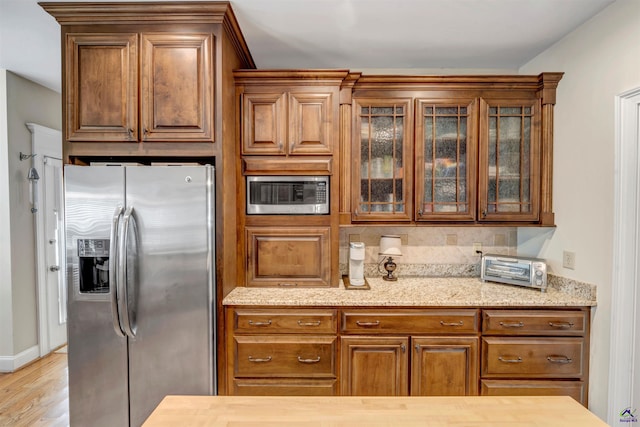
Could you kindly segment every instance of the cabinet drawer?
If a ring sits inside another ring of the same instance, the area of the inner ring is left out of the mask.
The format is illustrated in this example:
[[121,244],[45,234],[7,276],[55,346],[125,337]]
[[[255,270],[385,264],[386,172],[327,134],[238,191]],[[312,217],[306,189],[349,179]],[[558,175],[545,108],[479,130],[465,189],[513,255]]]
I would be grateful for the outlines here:
[[337,317],[336,310],[268,310],[236,309],[234,312],[234,322],[233,326],[236,333],[267,333],[271,334],[278,333],[328,333],[335,334],[337,331]]
[[280,336],[267,335],[263,336],[234,336],[235,356],[235,377],[335,377],[336,373],[335,361],[336,345],[337,338],[333,336],[313,336],[309,337],[296,335]]
[[243,396],[330,396],[338,395],[338,383],[336,379],[289,379],[280,378],[276,379],[234,379],[233,385],[232,395]]
[[550,378],[581,378],[585,372],[585,361],[583,360],[584,342],[583,338],[499,338],[485,337],[482,341],[482,377],[507,377],[520,378],[527,377]]
[[387,312],[360,310],[347,310],[342,312],[341,331],[346,334],[376,334],[393,333],[416,334],[428,333],[433,334],[465,334],[474,333],[479,330],[479,315],[478,310],[455,310],[403,311],[399,310]]
[[581,381],[562,381],[558,380],[554,381],[546,380],[481,380],[481,395],[486,396],[568,396],[572,397],[577,401],[586,406],[586,391],[585,382]]
[[535,335],[558,336],[580,336],[586,333],[587,323],[587,312],[583,311],[550,311],[546,310],[542,311],[528,310],[483,310],[483,324],[482,329],[484,334],[507,335]]

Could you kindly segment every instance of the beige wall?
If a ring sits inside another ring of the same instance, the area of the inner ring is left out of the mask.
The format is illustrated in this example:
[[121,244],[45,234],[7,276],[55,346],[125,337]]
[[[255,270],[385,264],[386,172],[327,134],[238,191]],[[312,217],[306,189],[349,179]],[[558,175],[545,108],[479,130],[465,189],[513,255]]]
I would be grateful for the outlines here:
[[[599,14],[521,68],[521,74],[535,74],[545,71],[561,71],[565,74],[558,87],[555,114],[554,177],[554,206],[557,228],[550,237],[539,254],[549,261],[551,267],[557,274],[578,280],[596,284],[598,304],[592,315],[592,329],[589,406],[599,417],[605,419],[607,414],[610,331],[613,234],[614,144],[614,100],[616,95],[640,86],[640,0],[618,0]],[[570,250],[576,252],[576,270],[562,269],[562,250]]]
[[[31,154],[31,134],[24,123],[31,122],[56,129],[61,128],[61,103],[60,94],[23,78],[13,73],[1,71],[5,78],[4,95],[0,90],[0,102],[6,110],[0,119],[6,123],[0,138],[0,147],[5,155],[0,156],[0,175],[0,200],[8,200],[9,230],[4,229],[0,232],[3,238],[0,242],[0,254],[8,254],[9,262],[3,260],[0,287],[0,293],[4,302],[7,296],[11,302],[9,309],[10,317],[8,324],[0,323],[0,356],[14,356],[38,344],[37,317],[37,304],[35,266],[34,223],[31,210],[29,182],[26,178],[30,167],[30,161],[19,161],[19,152]],[[1,308],[3,319],[8,316],[3,302]],[[6,206],[2,213],[3,223],[7,214]]]

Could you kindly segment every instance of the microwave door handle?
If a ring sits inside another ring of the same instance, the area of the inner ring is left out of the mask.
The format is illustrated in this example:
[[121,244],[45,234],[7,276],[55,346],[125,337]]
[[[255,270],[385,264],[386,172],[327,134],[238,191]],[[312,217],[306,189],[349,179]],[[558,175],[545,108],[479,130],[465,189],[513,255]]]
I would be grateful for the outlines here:
[[115,210],[112,220],[110,233],[109,254],[110,259],[109,266],[109,278],[110,298],[112,317],[112,321],[115,332],[119,336],[124,338],[125,335],[120,324],[119,317],[118,302],[117,298],[118,294],[117,290],[118,276],[118,244],[120,219],[122,214],[123,209],[122,205],[118,205]]
[[129,286],[128,279],[129,275],[128,256],[128,244],[129,230],[135,227],[133,217],[133,206],[129,206],[126,210],[123,216],[122,223],[122,230],[118,244],[118,274],[119,278],[118,289],[118,297],[120,316],[123,330],[129,338],[135,338],[135,329],[132,324],[129,307]]

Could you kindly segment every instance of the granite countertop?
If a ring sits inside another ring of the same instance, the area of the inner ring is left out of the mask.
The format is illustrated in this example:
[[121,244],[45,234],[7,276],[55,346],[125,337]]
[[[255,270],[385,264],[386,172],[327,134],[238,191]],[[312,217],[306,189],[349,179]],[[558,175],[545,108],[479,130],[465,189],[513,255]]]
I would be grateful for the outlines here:
[[550,283],[546,292],[534,289],[495,283],[483,282],[478,278],[459,277],[447,278],[421,277],[401,277],[395,282],[387,282],[378,277],[367,279],[371,289],[345,289],[342,281],[337,288],[257,288],[237,287],[224,298],[223,305],[246,306],[260,305],[265,306],[364,306],[436,307],[440,306],[457,307],[579,307],[596,305],[595,290],[591,287]]

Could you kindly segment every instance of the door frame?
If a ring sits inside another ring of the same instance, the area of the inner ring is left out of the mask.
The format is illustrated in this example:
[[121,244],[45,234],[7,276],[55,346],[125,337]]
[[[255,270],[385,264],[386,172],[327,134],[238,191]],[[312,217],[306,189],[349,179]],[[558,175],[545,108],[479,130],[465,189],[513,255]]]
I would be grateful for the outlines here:
[[[36,280],[38,324],[38,344],[40,357],[50,353],[49,342],[49,334],[47,294],[47,282],[46,247],[44,243],[45,227],[45,220],[42,209],[37,209],[34,213],[35,238],[34,242],[36,255]],[[45,156],[62,160],[62,136],[61,131],[42,126],[34,123],[25,123],[32,135],[32,153],[38,154],[32,158],[32,163],[43,179],[44,173]],[[36,182],[34,196],[43,194],[44,184],[41,179]],[[63,273],[60,280],[65,280]]]
[[[611,425],[622,425],[621,412],[628,408],[634,410],[640,396],[634,396],[634,376],[640,375],[637,371],[640,364],[640,341],[637,337],[637,333],[640,311],[640,289],[638,285],[640,278],[640,149],[640,87],[622,93],[615,98],[615,158],[614,181],[614,231],[612,268],[612,295],[611,338],[609,376],[609,396],[607,422]],[[636,393],[640,392],[636,383]]]

